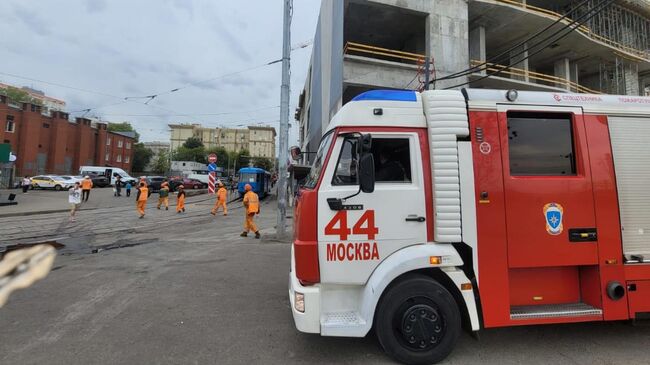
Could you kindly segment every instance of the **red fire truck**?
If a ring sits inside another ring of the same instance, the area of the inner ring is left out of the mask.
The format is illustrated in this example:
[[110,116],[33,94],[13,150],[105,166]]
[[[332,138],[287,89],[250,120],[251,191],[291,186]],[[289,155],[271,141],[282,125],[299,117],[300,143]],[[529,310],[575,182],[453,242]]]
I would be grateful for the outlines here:
[[364,337],[373,327],[382,347],[392,357],[404,363],[429,363],[443,360],[452,350],[463,326],[474,331],[486,328],[523,325],[639,319],[650,313],[650,98],[641,97],[469,89],[461,91],[368,91],[339,109],[322,139],[308,178],[296,197],[295,224],[289,292],[295,324],[299,331],[330,336]]

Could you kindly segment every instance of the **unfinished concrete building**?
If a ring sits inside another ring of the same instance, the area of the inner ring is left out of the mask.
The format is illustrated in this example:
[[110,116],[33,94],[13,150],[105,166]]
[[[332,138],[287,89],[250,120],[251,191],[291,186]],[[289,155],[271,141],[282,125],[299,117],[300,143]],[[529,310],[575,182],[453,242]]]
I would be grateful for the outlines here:
[[[440,80],[428,86],[440,89],[459,87],[487,88],[637,95],[650,94],[650,0],[620,0],[598,12],[602,0],[592,0],[578,10],[574,10],[581,0],[543,1],[539,0],[323,0],[315,37],[310,68],[295,116],[299,120],[301,148],[313,152],[333,113],[359,93],[373,89],[423,89],[429,80],[438,79],[486,62],[487,66],[451,79]],[[548,27],[544,34],[527,43],[523,42],[536,32]],[[565,25],[573,25],[576,29],[570,32]],[[541,41],[555,32],[546,42]]]

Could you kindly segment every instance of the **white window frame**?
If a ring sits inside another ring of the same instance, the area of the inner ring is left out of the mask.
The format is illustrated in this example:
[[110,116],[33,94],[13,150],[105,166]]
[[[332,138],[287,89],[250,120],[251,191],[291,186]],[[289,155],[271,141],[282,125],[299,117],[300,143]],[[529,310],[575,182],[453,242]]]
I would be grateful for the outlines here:
[[116,162],[120,163],[121,161],[122,163],[122,155],[120,154],[118,154],[116,158]]
[[106,152],[108,153],[105,153],[105,161],[110,161],[110,153]]
[[109,146],[111,145],[111,139],[109,136],[107,139],[106,145]]
[[125,156],[124,163],[128,163],[130,162],[130,158],[127,154],[127,156]]
[[122,140],[118,140],[118,146],[116,147],[121,148],[123,147],[123,142]]
[[126,145],[126,149],[131,149],[131,142],[128,142],[127,140]]
[[[15,131],[15,121],[13,120],[8,120],[6,121],[5,132],[10,133],[14,133]],[[11,128],[8,127],[12,126],[11,127]]]

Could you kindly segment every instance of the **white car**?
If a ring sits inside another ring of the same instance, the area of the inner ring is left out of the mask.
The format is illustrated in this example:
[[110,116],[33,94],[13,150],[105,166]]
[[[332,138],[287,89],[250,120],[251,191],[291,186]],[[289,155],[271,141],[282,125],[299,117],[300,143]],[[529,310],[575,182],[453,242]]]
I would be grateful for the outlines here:
[[32,187],[35,189],[53,189],[58,191],[62,190],[66,190],[75,185],[73,180],[67,180],[60,176],[56,175],[39,175],[31,178]]

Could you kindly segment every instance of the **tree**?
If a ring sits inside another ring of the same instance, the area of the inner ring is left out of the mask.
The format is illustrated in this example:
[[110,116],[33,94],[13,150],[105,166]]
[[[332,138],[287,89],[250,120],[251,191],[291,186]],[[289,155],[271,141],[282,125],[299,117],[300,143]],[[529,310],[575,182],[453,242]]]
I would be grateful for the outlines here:
[[193,161],[202,163],[206,163],[206,154],[205,150],[202,146],[194,148],[188,148],[183,145],[174,150],[172,157],[176,161]]
[[160,174],[164,174],[168,172],[170,169],[170,156],[168,152],[164,150],[161,150],[156,157],[156,158],[153,163],[153,169],[152,167],[153,172]]
[[31,97],[28,92],[19,88],[9,86],[5,88],[0,88],[0,93],[5,95],[11,100],[18,103],[31,103],[37,105],[42,105],[41,100]]
[[107,131],[112,132],[134,132],[135,134],[135,141],[138,142],[139,140],[140,135],[139,134],[130,123],[131,122],[124,122],[120,123],[108,123]]
[[147,148],[143,143],[135,143],[134,146],[134,152],[133,159],[132,170],[136,172],[142,172],[149,163],[154,153],[151,149]]
[[256,157],[252,159],[253,161],[253,166],[258,167],[270,172],[271,171],[272,171],[274,167],[274,163],[271,159],[263,157]]
[[203,142],[197,137],[190,137],[184,142],[183,147],[190,149],[192,149],[200,147],[204,147]]

